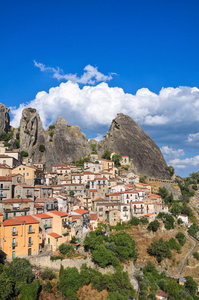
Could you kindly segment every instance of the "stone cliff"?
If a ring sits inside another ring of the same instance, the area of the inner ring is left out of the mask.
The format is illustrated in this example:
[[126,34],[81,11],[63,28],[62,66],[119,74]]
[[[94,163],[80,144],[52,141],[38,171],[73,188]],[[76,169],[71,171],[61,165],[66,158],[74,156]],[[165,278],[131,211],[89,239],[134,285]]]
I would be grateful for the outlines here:
[[0,134],[4,132],[6,132],[7,133],[10,126],[10,119],[9,112],[9,108],[8,108],[4,105],[0,103]]
[[[27,152],[29,157],[35,162],[44,162],[48,171],[53,164],[65,163],[74,160],[83,158],[91,153],[91,144],[95,143],[97,152],[101,155],[107,149],[112,152],[120,153],[122,155],[127,155],[132,159],[133,166],[138,173],[155,178],[170,179],[167,169],[167,165],[160,150],[153,140],[141,129],[137,123],[133,121],[130,117],[120,114],[113,120],[108,133],[106,135],[103,141],[99,143],[93,139],[89,141],[84,133],[82,133],[79,126],[70,126],[62,116],[58,118],[55,125],[50,125],[46,131],[44,130],[41,119],[35,109],[31,108],[25,108],[22,113],[20,125],[20,150]],[[8,112],[9,110],[4,105],[0,105],[0,113],[2,114],[0,130],[6,132],[8,129],[10,120]]]
[[129,117],[123,114],[119,114],[112,122],[109,131],[106,135],[103,141],[104,148],[110,149],[108,151],[119,153],[123,155],[129,156],[132,160],[133,165],[140,174],[152,177],[166,179],[170,179],[170,176],[167,170],[167,165],[161,152],[159,148],[153,140],[142,130],[138,124]]

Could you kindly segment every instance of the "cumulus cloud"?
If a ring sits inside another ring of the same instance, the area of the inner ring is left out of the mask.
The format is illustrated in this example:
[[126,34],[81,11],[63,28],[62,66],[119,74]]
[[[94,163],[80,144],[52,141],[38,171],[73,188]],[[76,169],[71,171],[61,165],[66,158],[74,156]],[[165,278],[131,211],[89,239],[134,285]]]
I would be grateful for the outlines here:
[[[123,113],[128,115],[141,125],[150,128],[155,128],[161,136],[163,128],[170,127],[170,131],[177,128],[176,134],[182,135],[184,130],[188,126],[192,127],[197,125],[199,121],[199,116],[197,107],[199,106],[199,89],[189,87],[167,88],[162,88],[159,94],[152,93],[149,89],[145,88],[139,89],[135,95],[124,92],[122,88],[116,87],[109,87],[107,83],[103,82],[95,86],[84,86],[82,89],[77,83],[70,81],[62,83],[58,86],[50,89],[48,93],[44,91],[38,93],[33,100],[25,104],[21,104],[19,108],[11,108],[11,113],[13,117],[12,124],[15,127],[19,126],[19,121],[21,117],[21,113],[24,107],[29,106],[36,108],[46,128],[50,122],[55,122],[60,115],[72,124],[78,124],[84,129],[90,129],[97,134],[102,134],[118,113]],[[193,139],[193,135],[188,137]],[[184,139],[189,138],[185,135]],[[41,70],[44,67],[40,65]]]
[[188,137],[187,141],[190,143],[197,143],[198,145],[199,141],[199,132],[194,134],[189,134]]
[[88,84],[92,85],[97,83],[100,82],[104,82],[109,81],[112,79],[112,75],[117,73],[110,73],[109,75],[105,75],[98,71],[98,68],[90,65],[88,65],[84,68],[84,72],[82,76],[80,77],[77,76],[77,74],[64,74],[63,70],[58,67],[56,68],[50,67],[46,67],[43,63],[39,63],[34,60],[34,65],[40,69],[40,71],[45,72],[43,71],[51,72],[53,75],[53,77],[59,80],[64,80],[68,81],[69,80],[73,82],[84,84]]
[[169,160],[180,157],[180,156],[184,156],[184,154],[185,154],[183,149],[178,149],[176,150],[171,147],[167,146],[163,146],[161,149],[162,152],[165,157],[166,160]]
[[170,161],[170,164],[176,168],[182,169],[185,168],[189,168],[198,167],[199,165],[199,155],[198,155],[196,156],[195,156],[191,158],[181,159],[177,158],[173,160]]

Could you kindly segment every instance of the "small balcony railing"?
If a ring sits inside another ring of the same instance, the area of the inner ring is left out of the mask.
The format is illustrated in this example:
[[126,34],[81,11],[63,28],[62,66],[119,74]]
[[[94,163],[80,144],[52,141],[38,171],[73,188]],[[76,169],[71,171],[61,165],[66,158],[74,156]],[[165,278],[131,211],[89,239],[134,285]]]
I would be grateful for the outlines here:
[[12,236],[18,236],[18,231],[14,231],[16,232],[12,232]]
[[18,246],[18,243],[16,242],[14,243],[12,243],[13,248],[14,247]]
[[32,242],[30,243],[28,243],[28,247],[30,247],[34,244]]
[[28,234],[34,234],[35,232],[35,230],[30,230],[29,229]]
[[47,228],[52,228],[52,224],[44,224],[44,227]]

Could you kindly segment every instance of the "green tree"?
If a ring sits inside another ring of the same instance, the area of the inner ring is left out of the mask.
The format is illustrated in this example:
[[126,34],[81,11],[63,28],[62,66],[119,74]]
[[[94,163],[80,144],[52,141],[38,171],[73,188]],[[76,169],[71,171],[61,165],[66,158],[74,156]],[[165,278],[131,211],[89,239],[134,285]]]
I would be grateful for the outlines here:
[[39,295],[40,289],[40,284],[39,280],[36,280],[31,283],[29,284],[23,284],[21,288],[20,293],[19,300],[37,300]]
[[45,146],[42,144],[40,144],[39,149],[40,152],[44,152],[45,150]]
[[136,217],[133,216],[130,221],[130,224],[135,226],[139,225],[140,220]]
[[44,281],[46,279],[53,280],[51,279],[56,278],[56,276],[52,269],[51,269],[47,267],[46,269],[45,267],[45,271],[44,269],[41,274],[41,277]]
[[69,252],[73,250],[73,246],[71,245],[67,245],[63,243],[58,247],[60,248],[58,248],[61,254],[65,255]]
[[176,238],[182,247],[184,245],[186,241],[186,237],[182,232],[178,232],[176,236]]
[[195,236],[195,234],[196,234],[198,230],[198,226],[196,224],[192,224],[189,229],[188,231],[190,235]]
[[23,157],[28,157],[28,152],[24,151],[21,151],[22,158]]
[[115,167],[119,167],[121,165],[120,162],[122,159],[121,155],[119,153],[115,153],[112,157],[112,159],[113,163],[114,161]]
[[158,220],[153,220],[155,221],[151,222],[150,223],[147,228],[147,229],[151,231],[156,232],[160,226],[160,224]]
[[164,187],[159,187],[159,195],[160,195],[162,199],[164,199],[169,195],[169,191]]
[[70,191],[69,194],[70,196],[74,196],[75,192],[74,194],[74,191]]
[[160,240],[152,242],[149,246],[148,249],[148,253],[153,256],[156,256],[157,261],[160,263],[163,259],[164,258],[171,258],[172,256],[171,252],[169,248],[169,243],[165,241],[161,238]]
[[15,258],[11,263],[9,266],[7,271],[10,278],[11,277],[16,282],[25,282],[29,283],[33,281],[34,275],[32,271],[32,267],[29,261],[24,258]]
[[11,299],[14,294],[14,287],[15,283],[13,279],[5,274],[5,272],[3,272],[0,276],[0,299],[4,300]]
[[78,271],[77,268],[69,268],[69,267],[65,269],[60,269],[59,282],[59,288],[63,296],[71,300],[75,300],[77,299],[77,295],[76,292],[82,285],[82,281]]
[[193,279],[191,276],[187,276],[185,277],[186,279],[185,287],[193,297],[194,296],[195,296],[197,288],[197,284]]
[[119,265],[119,263],[115,256],[114,256],[113,252],[107,249],[102,245],[101,245],[95,250],[93,250],[92,254],[92,258],[95,263],[100,264],[98,265],[104,268],[110,265],[113,265],[115,267]]
[[104,159],[110,160],[111,154],[111,152],[107,149],[105,149],[104,154],[102,156],[103,160]]

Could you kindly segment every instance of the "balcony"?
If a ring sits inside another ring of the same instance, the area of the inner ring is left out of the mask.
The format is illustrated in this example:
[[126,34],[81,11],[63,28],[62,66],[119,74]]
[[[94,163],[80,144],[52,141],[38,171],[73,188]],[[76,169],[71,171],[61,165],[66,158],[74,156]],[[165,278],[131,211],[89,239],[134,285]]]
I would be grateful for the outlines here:
[[32,242],[30,243],[28,243],[28,247],[30,247],[34,244]]
[[10,188],[11,187],[7,185],[3,185],[5,186],[1,187],[2,190],[9,190]]
[[16,243],[12,243],[12,247],[14,247],[18,246],[18,243],[14,242]]
[[16,232],[12,232],[12,236],[18,236],[18,231],[14,231]]
[[32,231],[28,231],[28,234],[34,234],[35,232],[35,230],[30,230]]
[[63,235],[65,236],[69,234],[70,230],[68,230],[64,232]]
[[52,224],[44,224],[44,227],[45,229],[52,228]]
[[28,193],[24,195],[28,198],[30,198],[34,196],[32,195],[34,194]]
[[70,223],[64,222],[62,222],[62,226],[65,228],[71,229],[69,228],[71,228]]
[[0,198],[7,198],[7,194],[5,193],[0,193]]

